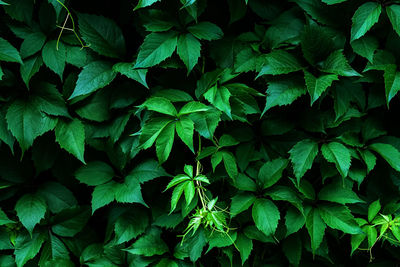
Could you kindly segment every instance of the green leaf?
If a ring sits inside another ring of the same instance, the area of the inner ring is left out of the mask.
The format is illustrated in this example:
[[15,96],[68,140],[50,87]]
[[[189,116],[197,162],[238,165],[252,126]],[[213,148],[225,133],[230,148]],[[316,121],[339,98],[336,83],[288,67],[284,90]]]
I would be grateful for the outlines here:
[[14,253],[15,257],[15,262],[17,266],[17,267],[21,267],[25,265],[25,263],[34,258],[39,252],[45,240],[45,236],[41,234],[37,233],[34,233],[31,237],[22,233],[17,236],[17,237],[15,241],[15,249]]
[[171,152],[174,140],[175,132],[175,123],[169,123],[160,133],[156,141],[156,152],[158,160],[160,164],[164,163],[168,158]]
[[157,161],[151,159],[143,162],[139,164],[129,173],[129,177],[134,177],[138,179],[140,183],[143,183],[154,179],[159,177],[166,176],[170,176],[157,162]]
[[357,9],[352,18],[351,41],[358,39],[363,36],[366,32],[370,30],[374,24],[378,22],[381,11],[381,4],[374,2],[367,2],[362,5]]
[[82,230],[85,226],[90,217],[90,212],[89,208],[85,207],[76,207],[64,210],[55,216],[53,218],[56,223],[51,227],[52,232],[58,236],[67,237],[73,237]]
[[363,160],[365,163],[367,167],[367,173],[368,173],[372,170],[373,170],[376,164],[376,156],[369,150],[359,150],[360,155]]
[[6,214],[1,208],[0,210],[0,225],[13,224],[17,222],[14,221],[9,219]]
[[379,143],[375,143],[370,145],[369,144],[369,148],[374,151],[378,153],[382,158],[386,160],[393,169],[400,172],[400,152],[393,146],[389,144]]
[[303,68],[296,58],[285,50],[275,50],[270,53],[266,55],[266,64],[262,68],[257,77],[268,74],[273,75],[287,74],[301,70]]
[[263,187],[263,189],[270,187],[280,180],[279,179],[282,177],[283,170],[284,171],[288,164],[288,159],[278,158],[271,161],[269,161],[262,165],[260,169],[258,174],[258,178],[261,183]]
[[302,213],[303,213],[303,203],[296,192],[292,189],[290,187],[277,185],[270,189],[264,193],[265,196],[269,196],[272,200],[277,201],[286,201],[290,203],[294,206]]
[[295,145],[292,148],[289,152],[291,161],[293,165],[294,173],[297,179],[297,183],[299,183],[301,178],[303,177],[307,170],[311,169],[314,160],[318,153],[318,145],[315,141],[309,140],[304,140],[299,142]]
[[307,61],[313,65],[314,65],[326,59],[329,55],[335,48],[335,45],[333,41],[333,35],[328,32],[325,27],[315,24],[305,25],[301,35],[301,48],[304,56]]
[[126,212],[116,220],[114,227],[116,238],[116,243],[119,244],[130,241],[135,238],[141,234],[145,232],[145,230],[149,224],[147,214],[140,209],[133,209],[135,210]]
[[293,266],[298,266],[300,262],[302,254],[302,241],[299,235],[291,235],[291,236],[285,239],[284,240],[282,246],[283,251],[291,264],[295,265]]
[[379,44],[377,39],[375,37],[371,36],[364,36],[350,43],[352,47],[354,52],[363,57],[367,59],[368,59],[368,61],[372,63],[373,61],[374,56],[375,52],[378,48]]
[[212,138],[217,127],[221,119],[221,112],[215,109],[211,109],[207,112],[201,113],[193,113],[189,115],[190,119],[195,123],[195,130],[203,137],[207,139],[212,139]]
[[31,57],[30,58],[24,61],[20,68],[20,73],[23,80],[26,86],[29,88],[29,83],[31,79],[39,70],[43,63],[42,57],[39,55]]
[[98,185],[94,188],[92,195],[92,214],[98,209],[107,205],[114,201],[115,197],[115,191],[116,183],[112,181],[111,181],[104,184]]
[[176,131],[181,140],[188,146],[190,150],[194,153],[193,141],[194,125],[193,121],[189,118],[185,116],[182,116],[176,123]]
[[30,235],[32,235],[33,230],[36,225],[44,218],[47,208],[45,200],[41,197],[37,195],[31,194],[26,194],[20,198],[16,203],[15,210],[19,219],[24,227],[29,231]]
[[168,99],[161,97],[152,97],[148,99],[141,105],[143,106],[150,110],[160,113],[168,115],[175,116],[177,115],[177,112],[173,104]]
[[255,223],[256,227],[266,235],[273,235],[275,232],[278,225],[278,222],[280,218],[280,214],[278,209],[273,202],[267,199],[257,199],[253,205],[252,212],[252,216]]
[[247,237],[243,234],[241,233],[237,235],[237,237],[235,243],[240,253],[242,264],[243,265],[249,257],[253,248],[253,244],[252,239],[251,239]]
[[208,91],[203,94],[204,98],[218,109],[222,111],[230,118],[232,117],[231,113],[231,109],[230,98],[232,94],[230,92],[226,87],[222,86],[218,88],[216,84],[215,86],[211,87]]
[[139,0],[138,3],[134,9],[133,9],[134,11],[138,9],[150,6],[159,1],[161,0]]
[[0,37],[0,61],[12,62],[23,63],[19,53],[17,49],[12,46],[8,41]]
[[224,165],[225,168],[230,178],[234,179],[237,177],[238,173],[238,171],[235,157],[234,156],[231,152],[223,151],[222,153],[222,157]]
[[201,45],[199,41],[191,34],[181,34],[178,39],[177,46],[177,52],[179,56],[184,63],[188,71],[186,72],[189,74],[197,63],[200,56]]
[[210,22],[200,22],[194,25],[187,28],[187,30],[197,38],[201,40],[206,40],[208,41],[217,40],[223,37],[223,33],[221,29],[216,25]]
[[348,1],[349,0],[322,0],[322,2],[327,3],[325,4],[331,5],[341,3]]
[[58,213],[65,209],[73,207],[77,205],[77,201],[72,192],[67,188],[61,184],[56,182],[49,182],[41,186],[37,193],[45,199],[50,211],[54,213]]
[[304,215],[300,213],[300,211],[291,207],[289,207],[286,214],[285,219],[285,225],[287,230],[286,232],[286,236],[288,236],[299,231],[304,225],[306,221]]
[[41,50],[46,40],[46,36],[41,32],[34,32],[28,35],[27,35],[23,42],[22,42],[20,50],[20,54],[23,59],[33,55],[37,52]]
[[113,71],[121,73],[123,75],[140,83],[147,88],[149,88],[146,81],[147,69],[134,69],[134,64],[132,63],[128,63],[122,62],[116,64],[112,66]]
[[83,39],[88,47],[101,55],[115,58],[119,58],[125,54],[125,41],[121,30],[113,20],[101,16],[85,14],[78,14],[79,30],[81,34]]
[[169,118],[153,118],[155,119],[151,119],[145,123],[142,129],[139,139],[141,146],[141,148],[146,149],[152,146],[153,144],[164,128],[172,122],[174,121]]
[[177,45],[177,34],[174,32],[164,32],[162,33],[151,33],[145,37],[143,44],[140,47],[136,63],[134,68],[146,68],[154,66],[160,63],[171,56],[175,50]]
[[354,192],[350,189],[344,187],[339,183],[333,183],[331,184],[323,187],[319,193],[318,196],[319,199],[342,204],[346,204],[363,203],[364,201],[359,198],[355,192]]
[[284,79],[286,80],[273,81],[269,82],[268,85],[266,101],[266,105],[262,113],[263,116],[266,111],[273,107],[278,106],[288,105],[292,103],[298,98],[306,93],[306,89],[304,85],[297,80],[293,79]]
[[315,77],[310,73],[306,71],[304,71],[304,76],[307,89],[311,98],[311,105],[325,92],[327,88],[331,86],[333,82],[334,81],[338,80],[338,76],[334,74],[323,75],[317,78]]
[[109,62],[101,61],[95,61],[84,66],[83,70],[79,74],[75,89],[69,98],[70,99],[80,96],[87,95],[96,91],[99,89],[104,87],[113,81],[117,74],[112,70],[112,66]]
[[369,205],[368,210],[368,221],[371,222],[372,222],[381,209],[381,207],[380,200],[378,199]]
[[187,103],[179,110],[178,117],[180,116],[198,112],[208,111],[209,109],[209,107],[201,102],[192,101]]
[[386,13],[394,29],[399,36],[400,34],[400,6],[396,5],[388,5],[390,6],[386,6]]
[[90,186],[95,186],[103,184],[111,180],[114,176],[115,175],[113,169],[107,164],[103,162],[99,161],[93,161],[86,164],[88,165],[83,166],[76,171],[75,174],[76,179],[77,179],[82,183],[86,184]]
[[61,42],[58,43],[58,48],[57,46],[57,42],[54,40],[47,42],[43,48],[42,52],[42,56],[44,64],[54,72],[62,79],[63,78],[63,74],[66,63],[66,50],[65,45]]
[[138,203],[143,205],[146,207],[148,207],[146,203],[144,202],[141,191],[141,186],[139,181],[136,177],[129,175],[125,178],[125,182],[121,184],[118,184],[115,189],[115,199],[117,202],[124,203]]
[[168,252],[168,248],[164,241],[161,238],[161,232],[162,231],[157,228],[151,228],[149,232],[144,235],[134,242],[131,246],[124,250],[132,254],[147,256],[161,255],[167,252]]
[[23,152],[29,148],[37,137],[54,128],[55,126],[55,121],[41,113],[38,106],[34,101],[30,99],[26,101],[18,99],[11,104],[7,112],[6,117],[8,128],[18,141]]
[[306,227],[310,236],[311,240],[311,245],[313,253],[314,254],[315,254],[317,249],[319,248],[321,244],[323,239],[326,226],[326,225],[322,219],[320,214],[319,209],[312,208],[309,212],[306,217]]
[[345,57],[342,50],[337,50],[332,53],[329,56],[325,61],[323,65],[322,70],[325,72],[336,74],[342,76],[362,76],[352,68]]
[[256,198],[254,194],[248,193],[241,193],[237,194],[233,197],[232,198],[230,210],[231,217],[235,217],[238,214],[242,212],[247,210],[256,200]]
[[321,150],[322,154],[327,161],[335,164],[337,169],[342,177],[347,177],[348,173],[351,163],[351,155],[349,149],[342,144],[337,142],[330,142],[330,143],[322,145]]
[[321,217],[328,226],[334,229],[337,229],[349,234],[359,234],[363,232],[355,221],[353,216],[350,211],[346,206],[334,204],[323,204],[317,207],[321,216]]
[[65,150],[73,155],[82,162],[85,163],[84,156],[85,135],[85,131],[84,126],[81,121],[75,119],[67,123],[66,121],[59,120],[55,129],[56,140],[59,144],[61,148],[65,149]]

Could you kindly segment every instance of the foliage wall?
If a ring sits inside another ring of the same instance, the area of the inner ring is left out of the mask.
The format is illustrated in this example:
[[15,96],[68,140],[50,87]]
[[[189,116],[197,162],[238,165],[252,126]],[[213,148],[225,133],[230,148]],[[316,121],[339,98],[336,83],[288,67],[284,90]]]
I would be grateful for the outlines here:
[[78,1],[56,0],[1,0],[0,8],[0,266],[105,266],[345,266],[394,266],[400,262],[400,150],[399,103],[400,77],[396,62],[400,59],[400,1],[382,0],[186,0]]

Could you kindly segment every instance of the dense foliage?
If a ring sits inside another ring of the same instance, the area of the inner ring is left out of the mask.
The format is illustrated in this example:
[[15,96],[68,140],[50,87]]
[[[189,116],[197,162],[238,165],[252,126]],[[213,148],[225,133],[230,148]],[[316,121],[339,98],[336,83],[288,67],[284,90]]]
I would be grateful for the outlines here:
[[61,266],[169,266],[351,266],[396,266],[400,261],[400,128],[398,124],[400,77],[396,62],[400,59],[400,1],[382,0],[151,0],[127,1],[0,0],[0,266]]

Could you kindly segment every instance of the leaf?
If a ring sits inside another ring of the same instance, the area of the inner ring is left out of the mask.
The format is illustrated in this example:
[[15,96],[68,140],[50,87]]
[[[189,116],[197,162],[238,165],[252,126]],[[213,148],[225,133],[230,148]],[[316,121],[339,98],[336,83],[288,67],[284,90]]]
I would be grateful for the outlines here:
[[295,265],[293,266],[298,266],[300,262],[302,254],[302,241],[299,236],[300,235],[292,235],[284,240],[282,246],[283,251],[291,264]]
[[161,255],[167,252],[168,252],[168,248],[164,241],[160,238],[161,232],[162,231],[157,228],[151,228],[150,231],[135,241],[131,246],[124,250],[132,254],[147,256]]
[[116,183],[112,181],[111,181],[104,184],[97,185],[94,189],[92,195],[92,214],[98,209],[107,205],[114,201],[115,197],[115,188]]
[[299,142],[295,145],[292,148],[289,152],[291,161],[293,165],[294,173],[297,179],[297,183],[299,183],[301,178],[303,177],[307,170],[311,169],[314,160],[318,153],[318,145],[315,141],[309,140],[304,140]]
[[243,266],[244,264],[249,257],[253,248],[253,244],[252,239],[251,239],[247,237],[243,234],[238,234],[236,239],[235,243],[239,250],[242,263]]
[[298,71],[303,68],[296,58],[292,55],[284,50],[274,50],[266,56],[266,63],[261,69],[261,70],[257,76],[257,78],[261,76],[266,74],[275,75],[286,74]]
[[213,87],[203,94],[204,98],[218,109],[222,111],[230,118],[231,118],[231,107],[230,100],[231,94],[229,90],[226,87],[222,86],[218,88],[217,86],[213,86]]
[[125,54],[125,42],[124,37],[121,30],[113,20],[106,18],[102,16],[93,15],[78,13],[79,30],[83,39],[88,47],[101,55],[102,55],[114,58],[119,58]]
[[31,237],[22,233],[17,236],[17,237],[15,241],[15,251],[14,249],[15,261],[17,267],[21,267],[25,265],[25,263],[34,258],[39,252],[45,240],[45,239],[44,235],[38,233],[34,233]]
[[152,97],[148,99],[141,105],[143,106],[150,110],[160,113],[172,116],[176,116],[177,112],[174,106],[168,99],[161,97]]
[[362,76],[352,68],[343,54],[343,50],[337,50],[332,53],[329,56],[325,61],[323,65],[323,71],[343,76]]
[[288,164],[288,160],[286,159],[280,158],[276,158],[275,160],[269,161],[262,165],[260,169],[258,174],[258,178],[262,185],[264,189],[268,188],[275,184],[282,177],[282,173]]
[[326,91],[326,89],[332,85],[332,82],[338,80],[338,76],[334,74],[323,75],[317,78],[315,77],[310,73],[306,71],[304,71],[304,76],[307,89],[311,98],[311,102],[310,105],[312,106],[315,101]]
[[211,109],[207,112],[201,113],[193,113],[189,115],[190,119],[195,123],[195,130],[203,137],[207,139],[212,139],[212,138],[217,127],[221,119],[221,112],[215,109]]
[[208,111],[209,109],[209,107],[201,102],[192,101],[187,103],[179,110],[178,117],[180,117],[180,116],[194,113],[199,112]]
[[306,60],[310,63],[314,65],[322,61],[324,61],[335,48],[335,45],[333,39],[333,35],[328,32],[325,27],[315,24],[305,25],[301,35],[301,48],[304,56]]
[[375,52],[378,48],[379,44],[377,39],[375,37],[371,36],[364,36],[350,43],[352,47],[354,52],[363,57],[368,59],[368,61],[372,63],[373,61],[374,56]]
[[298,98],[306,93],[306,89],[303,84],[296,80],[292,79],[284,79],[286,80],[273,81],[269,82],[268,85],[266,101],[266,105],[262,113],[263,116],[267,110],[273,107],[278,106],[288,105],[292,103]]
[[38,192],[38,194],[44,198],[50,211],[54,213],[58,213],[65,209],[73,207],[77,205],[77,201],[72,192],[66,187],[59,183],[55,182],[49,182],[43,185],[42,185]]
[[145,123],[142,129],[139,139],[141,146],[141,148],[146,149],[152,146],[153,144],[164,128],[172,122],[174,121],[169,118],[153,118],[155,119],[151,119]]
[[398,92],[400,89],[400,72],[396,72],[396,65],[392,64],[391,64],[384,67],[384,73],[385,91],[387,107],[389,108],[389,103],[392,99]]
[[310,236],[311,240],[311,244],[312,250],[314,255],[315,254],[317,249],[319,248],[321,244],[323,239],[326,226],[326,225],[322,219],[319,210],[314,208],[310,210],[306,217],[306,227]]
[[369,148],[374,151],[378,153],[382,158],[386,160],[393,169],[400,172],[400,152],[393,146],[389,144],[379,143],[375,143],[370,145],[369,144]]
[[85,135],[85,131],[84,126],[81,121],[75,119],[69,122],[66,122],[59,120],[55,129],[56,140],[59,144],[61,148],[65,149],[65,150],[73,155],[82,162],[85,163],[84,156]]
[[158,160],[160,164],[164,163],[168,158],[171,152],[174,140],[175,132],[175,123],[169,123],[160,133],[156,141],[156,152]]
[[180,118],[176,123],[176,131],[181,140],[188,146],[190,150],[194,153],[193,141],[194,125],[193,121],[187,117],[185,115],[184,117],[180,117]]
[[43,45],[44,45],[46,40],[46,36],[41,32],[37,31],[39,32],[35,32],[31,33],[24,38],[24,40],[21,45],[20,50],[20,54],[23,59],[33,55],[42,49]]
[[34,228],[44,217],[47,209],[47,205],[43,198],[37,195],[31,194],[24,194],[17,202],[15,208],[17,215],[23,226],[27,229],[31,236]]
[[400,7],[397,5],[388,5],[390,6],[386,6],[386,13],[394,29],[399,36],[400,34]]
[[89,208],[85,207],[75,207],[68,209],[64,210],[55,216],[53,218],[56,223],[52,225],[51,229],[53,233],[59,236],[66,237],[73,237],[82,230],[85,226],[90,217],[90,212]]
[[331,5],[341,3],[348,1],[349,0],[322,0],[322,2],[327,3],[325,4]]
[[375,23],[378,22],[381,11],[381,4],[374,2],[367,2],[362,5],[357,9],[352,18],[351,41],[358,39],[363,36],[366,32],[370,30]]
[[224,166],[230,178],[235,179],[238,174],[236,160],[232,153],[225,151],[222,152],[222,157],[224,164]]
[[231,217],[235,217],[238,214],[242,212],[247,210],[256,200],[256,198],[254,194],[248,193],[241,193],[237,194],[233,197],[232,198],[230,210]]
[[48,67],[54,72],[62,79],[63,78],[63,74],[66,63],[66,50],[65,45],[61,42],[58,43],[58,48],[57,46],[57,42],[54,40],[47,42],[43,48],[42,52],[42,56],[44,64]]
[[177,52],[179,56],[184,63],[188,71],[186,72],[189,74],[197,63],[200,56],[201,45],[199,41],[191,34],[181,34],[178,39],[177,46]]
[[20,68],[20,72],[22,79],[27,87],[29,88],[29,83],[31,79],[39,70],[43,63],[42,57],[39,55],[31,57],[30,58],[24,61]]
[[119,244],[129,241],[135,238],[141,234],[145,232],[145,230],[149,224],[147,214],[140,209],[133,209],[135,210],[126,212],[116,220],[114,227],[116,238],[116,243]]
[[20,145],[22,152],[26,151],[33,143],[33,142],[37,137],[54,128],[56,122],[45,116],[38,108],[35,102],[31,100],[22,100],[18,99],[11,104],[7,112],[6,117],[8,128],[15,137]]
[[129,175],[125,178],[125,182],[115,187],[115,199],[117,202],[124,203],[138,203],[143,205],[146,207],[148,207],[146,203],[144,202],[141,191],[141,186],[139,180],[135,177]]
[[223,37],[223,33],[221,29],[216,25],[210,22],[204,21],[196,24],[192,26],[187,27],[187,30],[197,38],[201,40],[206,40],[208,41],[217,40]]
[[83,70],[79,74],[75,89],[69,98],[72,99],[76,97],[81,96],[87,95],[96,91],[99,89],[104,87],[113,81],[117,74],[112,70],[112,66],[109,62],[101,61],[94,61],[84,66]]
[[8,41],[0,37],[0,61],[13,62],[20,63],[22,64],[23,63],[19,53],[17,49],[11,45]]
[[114,174],[114,172],[112,168],[107,164],[103,162],[99,161],[93,161],[86,164],[88,165],[83,166],[80,168],[75,172],[75,176],[80,182],[91,186],[95,186],[103,184],[109,181],[113,178]]
[[154,66],[160,63],[171,56],[175,50],[177,45],[177,36],[175,32],[163,32],[161,33],[151,33],[147,35],[144,41],[139,50],[138,56],[134,68],[146,68]]
[[129,177],[134,177],[139,180],[140,184],[154,179],[159,177],[166,176],[170,176],[157,162],[157,161],[151,159],[143,162],[139,164],[129,173]]
[[380,200],[378,199],[369,205],[368,210],[368,221],[371,222],[372,222],[381,209],[381,207]]
[[330,142],[330,143],[322,145],[321,150],[322,154],[327,161],[335,164],[337,169],[342,177],[347,177],[348,173],[351,163],[351,155],[349,149],[344,146],[343,144],[335,142]]
[[142,8],[150,6],[159,1],[161,0],[139,0],[137,5],[136,6],[133,10],[134,11],[140,8]]
[[121,73],[123,75],[140,83],[147,88],[149,88],[146,81],[147,69],[134,69],[134,64],[130,63],[121,62],[116,64],[112,66],[113,71]]
[[267,199],[257,199],[253,205],[252,212],[252,216],[255,223],[256,227],[266,235],[273,235],[275,232],[278,225],[278,222],[280,218],[280,214],[278,209],[273,202]]
[[346,206],[334,204],[321,204],[318,208],[321,217],[328,226],[334,229],[337,229],[349,234],[359,234],[363,232],[359,227],[350,211]]
[[323,187],[319,193],[318,196],[319,199],[342,204],[346,204],[363,203],[364,201],[359,198],[355,192],[354,192],[350,189],[344,187],[338,183],[333,183],[331,184]]
[[298,210],[291,207],[288,208],[285,218],[285,225],[287,230],[286,232],[286,236],[288,236],[299,231],[304,225],[306,221],[304,215],[299,212]]

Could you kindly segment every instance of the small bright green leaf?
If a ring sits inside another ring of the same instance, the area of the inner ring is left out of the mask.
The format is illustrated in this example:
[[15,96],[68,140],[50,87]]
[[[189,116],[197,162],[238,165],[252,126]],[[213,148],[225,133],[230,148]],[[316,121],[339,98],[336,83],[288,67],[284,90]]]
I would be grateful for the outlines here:
[[336,165],[337,170],[338,170],[342,177],[346,177],[348,174],[349,169],[351,164],[351,155],[349,149],[342,144],[337,142],[330,142],[330,143],[322,145],[321,150],[322,154],[327,161]]
[[159,1],[161,0],[139,0],[138,3],[134,9],[133,9],[134,11],[138,9],[150,6]]
[[177,115],[177,112],[174,106],[168,99],[161,97],[152,97],[148,99],[141,105],[143,106],[150,110],[160,113],[168,115],[175,116]]
[[306,71],[304,71],[304,76],[307,89],[309,94],[311,98],[311,105],[325,92],[327,88],[331,86],[333,82],[334,81],[338,80],[338,76],[334,74],[323,75],[317,78],[315,77],[310,73]]
[[176,131],[181,140],[188,146],[190,150],[194,153],[193,140],[194,128],[194,124],[192,120],[186,116],[182,116],[176,123]]
[[171,152],[174,140],[175,132],[175,123],[170,123],[161,131],[156,141],[156,152],[159,163],[161,164],[167,160]]
[[381,207],[380,200],[378,199],[369,205],[368,210],[368,221],[371,222],[372,222],[381,209]]
[[357,9],[352,18],[352,22],[353,22],[351,30],[351,41],[358,39],[363,36],[366,32],[370,30],[375,23],[378,22],[381,11],[381,4],[374,2],[367,2],[362,5]]

